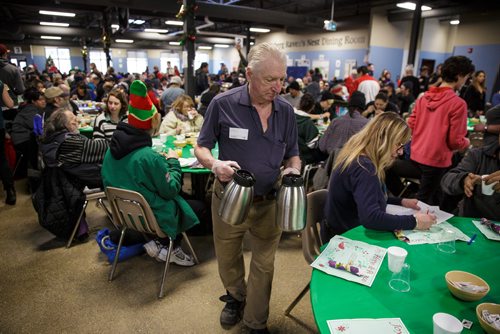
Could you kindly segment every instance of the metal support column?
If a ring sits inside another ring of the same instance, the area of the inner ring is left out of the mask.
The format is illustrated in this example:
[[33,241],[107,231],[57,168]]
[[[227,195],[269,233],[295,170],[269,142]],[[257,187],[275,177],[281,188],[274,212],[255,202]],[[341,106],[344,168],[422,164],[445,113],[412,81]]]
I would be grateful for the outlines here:
[[[185,50],[187,53],[187,64],[183,64],[184,68],[184,87],[186,94],[194,99],[195,94],[196,90],[196,82],[194,74],[195,46],[195,41],[187,37],[184,46]],[[183,4],[184,8],[188,9],[188,13],[193,13],[184,16],[184,33],[186,36],[190,36],[196,33],[195,20],[195,16],[191,9],[196,5],[194,0],[183,0]]]
[[413,64],[415,69],[417,67],[415,63],[416,52],[419,34],[420,28],[421,14],[422,14],[421,10],[421,6],[422,0],[415,0],[416,6],[414,13],[413,11],[413,16],[411,32],[409,49],[408,58],[407,64]]

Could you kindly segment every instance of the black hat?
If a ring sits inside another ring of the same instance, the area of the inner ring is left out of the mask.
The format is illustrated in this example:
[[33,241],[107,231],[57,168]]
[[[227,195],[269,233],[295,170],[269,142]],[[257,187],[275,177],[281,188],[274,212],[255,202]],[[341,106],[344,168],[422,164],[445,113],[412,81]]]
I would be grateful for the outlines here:
[[327,91],[323,91],[321,94],[321,98],[320,101],[334,100],[335,98],[333,94],[331,92]]
[[366,99],[364,93],[363,93],[359,91],[354,91],[351,96],[349,100],[348,106],[351,107],[355,107],[359,109],[359,110],[363,110],[365,109]]
[[288,87],[289,89],[293,89],[299,91],[300,91],[300,86],[298,82],[296,81],[294,81],[290,83]]

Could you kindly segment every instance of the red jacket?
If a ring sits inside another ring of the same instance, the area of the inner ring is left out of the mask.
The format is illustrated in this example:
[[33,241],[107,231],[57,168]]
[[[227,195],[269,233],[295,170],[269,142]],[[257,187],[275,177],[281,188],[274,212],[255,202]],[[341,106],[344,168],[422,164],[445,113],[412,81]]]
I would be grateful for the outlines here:
[[467,106],[464,100],[457,96],[451,88],[445,87],[431,87],[422,98],[418,99],[414,110],[408,119],[408,123],[413,132],[412,136],[411,151],[411,159],[417,162],[428,166],[444,168],[451,166],[451,159],[454,150],[461,150],[466,148],[471,144],[466,137],[467,133]]

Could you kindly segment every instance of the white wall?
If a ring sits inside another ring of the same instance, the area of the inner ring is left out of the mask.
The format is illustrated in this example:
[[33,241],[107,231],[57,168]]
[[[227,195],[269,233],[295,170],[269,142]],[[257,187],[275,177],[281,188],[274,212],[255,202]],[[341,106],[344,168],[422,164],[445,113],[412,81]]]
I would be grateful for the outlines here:
[[376,46],[407,49],[409,45],[409,41],[411,30],[411,21],[391,22],[387,20],[386,8],[373,8],[371,15],[370,46]]

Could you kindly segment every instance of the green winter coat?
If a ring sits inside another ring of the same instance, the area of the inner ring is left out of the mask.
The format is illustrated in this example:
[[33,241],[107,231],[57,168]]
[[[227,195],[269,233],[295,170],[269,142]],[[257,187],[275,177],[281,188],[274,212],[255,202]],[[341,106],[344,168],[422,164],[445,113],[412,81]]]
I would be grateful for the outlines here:
[[169,236],[174,238],[178,234],[187,230],[200,222],[189,205],[180,195],[182,175],[178,159],[168,159],[156,152],[150,147],[142,147],[134,150],[118,160],[111,153],[109,149],[105,156],[102,168],[102,174],[104,186],[111,186],[136,191],[142,194],[149,204],[162,230]]

